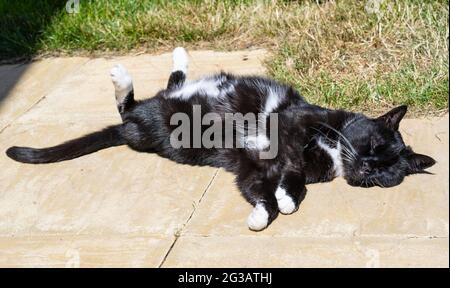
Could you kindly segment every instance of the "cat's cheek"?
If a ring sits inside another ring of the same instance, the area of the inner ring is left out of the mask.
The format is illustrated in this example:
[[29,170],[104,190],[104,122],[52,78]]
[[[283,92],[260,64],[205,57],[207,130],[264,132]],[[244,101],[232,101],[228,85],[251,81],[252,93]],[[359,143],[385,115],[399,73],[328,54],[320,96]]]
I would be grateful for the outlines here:
[[296,206],[292,198],[286,193],[285,189],[278,187],[275,194],[277,200],[279,211],[283,214],[291,214],[296,211]]
[[254,231],[258,231],[262,230],[267,227],[268,223],[269,215],[266,209],[263,204],[259,203],[254,208],[252,212],[249,216],[247,220],[247,222],[249,229]]

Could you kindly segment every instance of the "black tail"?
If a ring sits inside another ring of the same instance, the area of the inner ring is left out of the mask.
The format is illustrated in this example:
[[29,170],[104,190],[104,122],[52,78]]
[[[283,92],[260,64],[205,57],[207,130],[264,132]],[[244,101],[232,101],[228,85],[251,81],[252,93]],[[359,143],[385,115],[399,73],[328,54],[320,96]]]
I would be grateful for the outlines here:
[[115,126],[111,126],[104,129],[64,143],[53,147],[39,149],[23,147],[18,147],[14,146],[9,148],[6,152],[7,156],[17,161],[25,163],[31,163],[35,164],[40,163],[50,163],[73,159],[81,156],[95,152],[99,150],[114,146],[127,144],[121,135],[121,125],[117,125]]

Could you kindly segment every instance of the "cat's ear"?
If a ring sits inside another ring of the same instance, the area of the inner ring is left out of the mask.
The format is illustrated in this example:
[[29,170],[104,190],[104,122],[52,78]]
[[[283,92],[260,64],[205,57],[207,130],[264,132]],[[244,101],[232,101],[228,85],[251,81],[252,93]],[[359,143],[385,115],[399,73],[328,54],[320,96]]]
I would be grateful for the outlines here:
[[398,130],[400,122],[405,115],[407,111],[407,107],[406,105],[402,105],[393,109],[385,114],[377,118],[378,121],[382,121],[386,126],[394,130]]
[[434,165],[436,162],[434,159],[426,155],[414,153],[415,152],[411,152],[408,156],[407,154],[407,159],[409,166],[409,174],[422,173],[425,169],[430,167]]

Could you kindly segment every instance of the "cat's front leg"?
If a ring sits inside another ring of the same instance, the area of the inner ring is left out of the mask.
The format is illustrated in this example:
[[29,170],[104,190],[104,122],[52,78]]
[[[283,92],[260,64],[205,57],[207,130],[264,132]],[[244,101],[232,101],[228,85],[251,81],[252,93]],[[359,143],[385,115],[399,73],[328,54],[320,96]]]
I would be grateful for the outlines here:
[[262,176],[255,172],[245,177],[238,177],[237,182],[242,194],[247,201],[254,206],[254,207],[251,213],[248,217],[247,222],[249,229],[255,231],[259,231],[265,229],[278,215],[278,207],[277,200],[274,193],[278,183],[275,179],[269,179]]
[[306,196],[305,177],[303,173],[290,171],[283,174],[282,178],[275,192],[275,196],[277,200],[278,206],[279,211],[283,214],[291,214],[298,210],[300,204]]

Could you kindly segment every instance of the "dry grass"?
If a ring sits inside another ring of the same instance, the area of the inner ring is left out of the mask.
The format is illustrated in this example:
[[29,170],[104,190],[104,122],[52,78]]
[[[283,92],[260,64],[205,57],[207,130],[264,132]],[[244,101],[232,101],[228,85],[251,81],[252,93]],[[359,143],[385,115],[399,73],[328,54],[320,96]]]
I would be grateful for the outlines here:
[[374,114],[391,106],[401,104],[411,104],[414,114],[427,114],[433,111],[446,111],[448,106],[448,8],[445,3],[429,3],[400,1],[392,2],[384,1],[380,14],[368,14],[363,3],[355,1],[340,1],[339,4],[329,2],[319,6],[314,5],[285,20],[286,24],[281,26],[281,30],[290,31],[284,35],[275,55],[267,63],[271,74],[300,88],[308,98],[317,103],[349,109],[361,109]]
[[[348,0],[334,1],[268,1],[236,0],[216,1],[210,0],[178,1],[148,0],[82,1],[81,12],[70,16],[64,10],[54,14],[33,43],[27,46],[21,37],[27,33],[15,34],[16,38],[11,37],[12,31],[16,31],[18,23],[11,17],[1,18],[0,24],[5,28],[0,34],[0,38],[11,38],[16,41],[0,43],[0,47],[10,48],[5,56],[12,56],[16,53],[54,55],[79,55],[118,54],[169,50],[178,44],[194,49],[234,50],[252,47],[266,47],[273,53],[266,63],[270,75],[295,86],[312,102],[331,107],[365,111],[373,114],[397,104],[405,103],[410,105],[414,114],[433,114],[448,111],[448,1],[379,0],[355,1]],[[371,3],[381,3],[376,10]],[[8,4],[0,0],[0,8]]]

